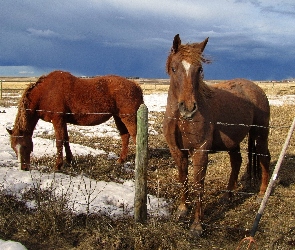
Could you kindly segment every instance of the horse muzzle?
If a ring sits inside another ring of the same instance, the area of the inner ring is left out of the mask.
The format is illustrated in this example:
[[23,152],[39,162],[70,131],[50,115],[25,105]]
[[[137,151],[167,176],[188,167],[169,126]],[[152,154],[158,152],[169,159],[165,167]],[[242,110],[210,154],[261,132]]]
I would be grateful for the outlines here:
[[190,120],[194,117],[193,116],[197,111],[198,110],[197,105],[195,102],[191,103],[189,106],[184,103],[186,102],[179,102],[178,105],[179,110],[182,117],[183,118],[189,120]]

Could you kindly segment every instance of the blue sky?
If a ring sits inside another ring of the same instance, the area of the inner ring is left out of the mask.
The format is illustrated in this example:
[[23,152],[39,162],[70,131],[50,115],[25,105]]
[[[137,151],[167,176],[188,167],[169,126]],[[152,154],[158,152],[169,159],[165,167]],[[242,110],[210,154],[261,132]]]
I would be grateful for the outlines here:
[[58,0],[1,0],[0,49],[0,75],[37,76],[48,73],[56,69],[67,70],[76,75],[84,75],[88,76],[112,74],[153,78],[168,78],[165,69],[166,59],[172,44],[174,36],[179,33],[183,43],[200,42],[209,36],[209,40],[204,54],[214,62],[205,66],[205,79],[228,79],[240,77],[256,80],[267,80],[291,78],[295,78],[295,0],[209,0],[205,1],[185,0],[73,0],[62,1]]

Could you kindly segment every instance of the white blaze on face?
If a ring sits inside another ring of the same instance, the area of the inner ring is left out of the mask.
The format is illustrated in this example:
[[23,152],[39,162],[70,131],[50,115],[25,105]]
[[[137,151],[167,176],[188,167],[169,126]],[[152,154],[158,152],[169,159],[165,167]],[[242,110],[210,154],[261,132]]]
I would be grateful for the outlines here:
[[18,144],[17,143],[16,148],[17,153],[18,161],[19,168],[21,168],[21,157],[20,150],[21,146],[22,145]]
[[192,65],[185,60],[182,61],[183,66],[186,71],[187,76],[188,76],[189,70],[191,66]]

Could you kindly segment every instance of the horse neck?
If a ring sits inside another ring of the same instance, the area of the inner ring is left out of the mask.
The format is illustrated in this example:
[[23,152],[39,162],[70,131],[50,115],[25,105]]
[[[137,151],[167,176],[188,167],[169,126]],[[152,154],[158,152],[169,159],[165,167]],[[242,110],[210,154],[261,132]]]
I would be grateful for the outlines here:
[[38,119],[35,113],[31,113],[31,112],[23,108],[20,108],[18,112],[15,120],[14,129],[14,134],[17,135],[23,134],[23,135],[32,137],[33,132],[35,127],[38,121]]
[[37,108],[35,104],[32,104],[30,96],[31,96],[35,88],[35,86],[41,83],[43,78],[41,76],[38,81],[34,83],[27,87],[27,88],[24,92],[19,102],[19,106],[14,126],[14,134],[17,135],[22,134],[26,136],[32,136],[35,127],[39,119],[37,114],[34,110]]
[[198,88],[196,91],[196,95],[198,102],[202,103],[204,105],[209,104],[209,100],[211,99],[213,95],[214,89],[206,84],[203,80],[200,80]]

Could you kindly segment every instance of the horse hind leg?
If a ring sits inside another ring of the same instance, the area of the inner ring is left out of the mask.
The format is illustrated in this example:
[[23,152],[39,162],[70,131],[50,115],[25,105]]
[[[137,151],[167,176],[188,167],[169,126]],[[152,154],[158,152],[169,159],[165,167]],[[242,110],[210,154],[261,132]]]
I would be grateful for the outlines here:
[[70,165],[72,161],[73,157],[70,147],[69,142],[69,138],[67,129],[67,125],[65,123],[64,131],[65,129],[64,134],[64,144],[66,155],[66,163]]
[[135,133],[134,130],[134,126],[132,126],[132,123],[128,122],[128,117],[126,118],[121,118],[117,116],[114,116],[115,123],[120,134],[122,142],[122,146],[120,156],[118,160],[118,164],[119,162],[120,164],[126,161],[128,153],[128,148],[130,136],[131,134],[135,143],[136,141],[136,122],[135,125]]
[[270,153],[268,147],[268,143],[267,138],[259,136],[257,139],[256,149],[257,149],[258,158],[261,169],[261,183],[260,187],[259,196],[265,195],[264,194],[268,185],[270,174],[270,162],[271,158]]
[[238,147],[235,151],[231,151],[229,152],[231,167],[231,171],[229,180],[228,184],[227,189],[228,192],[225,194],[223,198],[227,199],[231,198],[232,194],[232,191],[237,188],[237,181],[240,170],[240,169],[242,162],[242,158],[240,150],[240,147]]
[[241,179],[247,184],[244,185],[249,186],[247,185],[252,186],[254,185],[259,174],[258,162],[258,158],[256,150],[256,141],[251,132],[250,130],[248,137],[248,146],[247,150],[248,160],[247,166],[244,174]]
[[[268,147],[268,128],[262,127],[261,128],[254,130],[250,131],[249,135],[255,143],[256,162],[254,161],[258,166],[258,162],[261,168],[261,182],[260,187],[259,196],[263,196],[267,188],[270,174],[270,159],[271,161],[270,153]],[[260,170],[257,165],[256,168],[256,172],[260,171]]]

